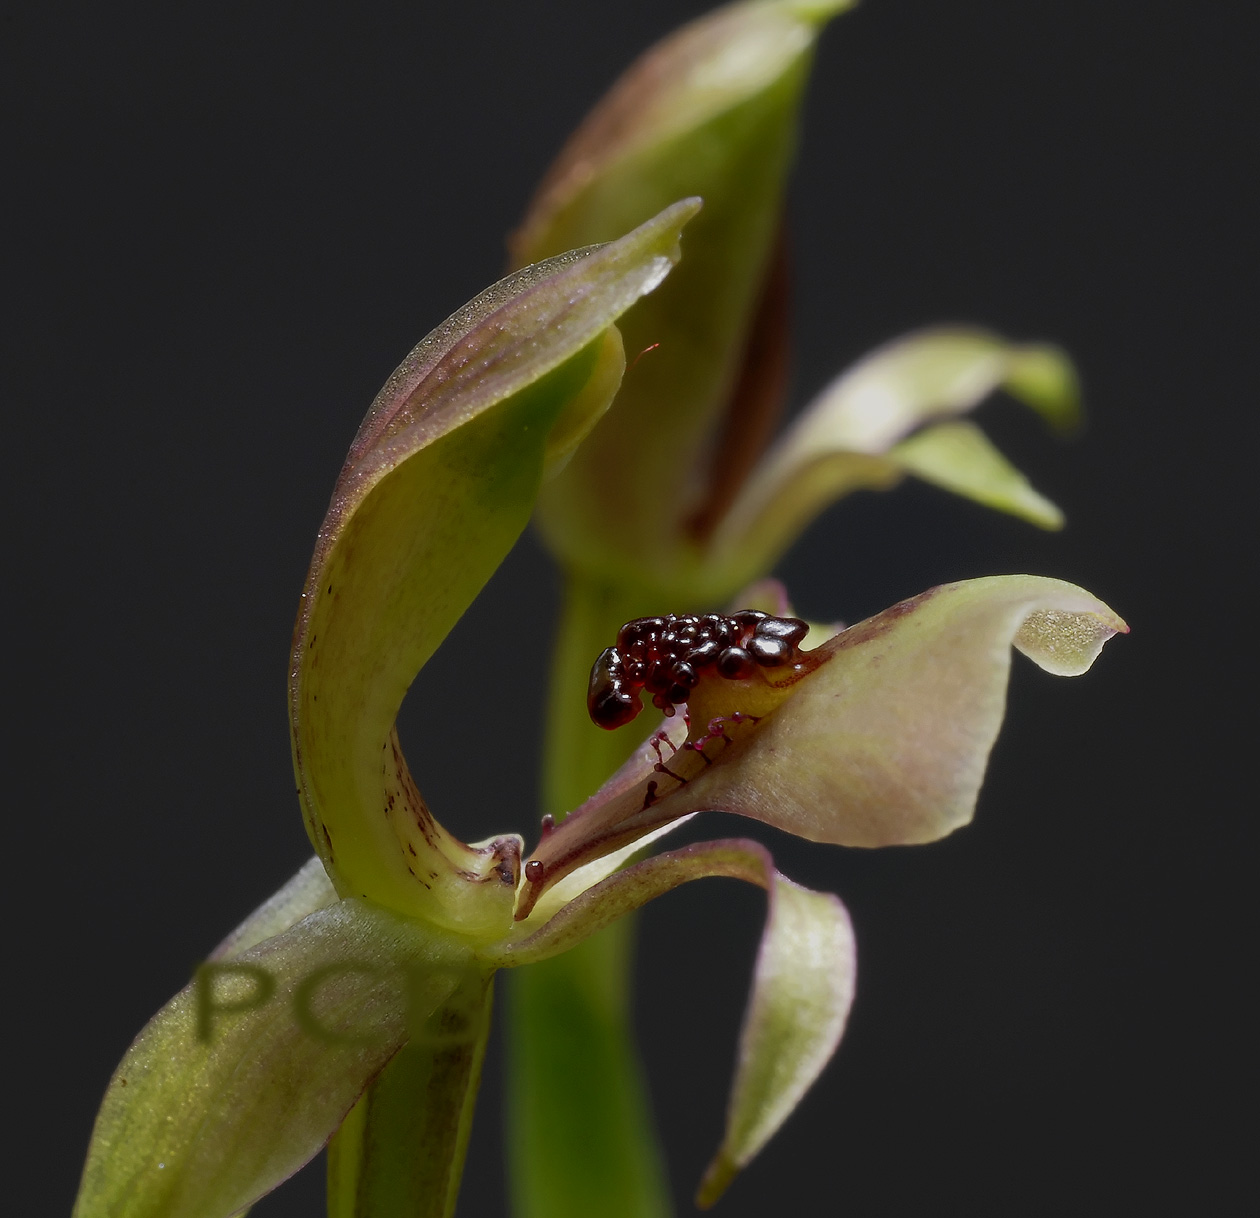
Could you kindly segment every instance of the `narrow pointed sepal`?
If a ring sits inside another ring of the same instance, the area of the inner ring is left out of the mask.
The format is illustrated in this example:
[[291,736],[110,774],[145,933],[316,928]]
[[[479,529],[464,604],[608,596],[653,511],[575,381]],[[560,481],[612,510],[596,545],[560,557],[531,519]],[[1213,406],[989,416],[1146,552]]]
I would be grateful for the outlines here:
[[267,1193],[320,1151],[374,1076],[447,997],[480,970],[464,941],[351,899],[314,911],[280,935],[202,967],[192,982],[154,1017],[131,1046],[110,1083],[95,1126],[74,1214],[75,1218],[229,1218]]

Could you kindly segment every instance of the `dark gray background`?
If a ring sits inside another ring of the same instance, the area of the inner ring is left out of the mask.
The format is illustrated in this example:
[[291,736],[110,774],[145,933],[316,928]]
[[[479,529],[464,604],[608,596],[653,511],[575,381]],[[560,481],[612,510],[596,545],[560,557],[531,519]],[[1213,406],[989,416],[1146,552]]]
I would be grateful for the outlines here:
[[[1220,1212],[1232,1208],[1255,1137],[1243,1122],[1255,832],[1253,689],[1242,668],[1254,648],[1254,207],[1242,198],[1255,140],[1242,122],[1243,6],[1076,0],[871,0],[824,36],[792,201],[799,316],[796,404],[874,343],[932,320],[968,320],[1064,344],[1080,361],[1092,421],[1076,443],[1055,442],[1007,401],[981,412],[998,441],[1069,514],[1068,530],[1049,536],[921,487],[851,500],[814,525],[782,567],[802,612],[855,620],[936,582],[1019,569],[1074,579],[1112,603],[1134,626],[1082,681],[1057,681],[1017,661],[1010,710],[974,826],[935,846],[868,854],[815,847],[713,817],[692,836],[759,832],[794,879],[842,894],[858,927],[861,981],[848,1037],[828,1074],[717,1212],[990,1215]],[[672,2],[439,5],[411,1],[320,16],[310,4],[50,5],[5,10],[6,92],[11,317],[6,329],[9,655],[9,1001],[28,1030],[10,1041],[9,1096],[31,1144],[5,1188],[15,1214],[66,1212],[100,1092],[129,1040],[216,940],[308,855],[292,791],[283,689],[289,634],[313,538],[350,436],[377,387],[417,338],[501,273],[503,239],[559,142],[632,55],[706,4]],[[532,827],[541,676],[556,601],[553,575],[528,536],[419,682],[403,716],[411,764],[439,817],[468,836]],[[757,891],[710,880],[656,903],[642,920],[638,1020],[681,1212],[716,1139],[763,902]],[[502,1214],[496,1047],[470,1156],[462,1214]],[[309,1172],[256,1209],[263,1218],[318,1213],[318,1179]]]

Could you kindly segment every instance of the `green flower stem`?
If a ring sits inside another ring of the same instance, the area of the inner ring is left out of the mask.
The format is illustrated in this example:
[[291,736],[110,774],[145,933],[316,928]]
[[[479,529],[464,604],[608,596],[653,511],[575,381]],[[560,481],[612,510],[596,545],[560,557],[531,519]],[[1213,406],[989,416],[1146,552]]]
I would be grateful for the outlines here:
[[330,1143],[328,1161],[328,1218],[451,1218],[455,1210],[491,1021],[493,978],[474,977],[435,1012],[373,1082]]
[[629,1015],[628,986],[634,934],[632,918],[625,918],[567,953],[510,973],[508,992],[508,1050],[507,1123],[512,1205],[517,1218],[665,1218],[672,1209]]
[[[508,1151],[514,1213],[517,1218],[662,1218],[673,1211],[633,1034],[629,998],[635,920],[629,916],[562,956],[515,971],[508,977],[508,1050],[507,1105]],[[662,609],[649,590],[628,586],[614,586],[570,572],[553,660],[544,761],[543,808],[559,820],[588,796],[630,755],[640,738],[634,731],[612,733],[593,727],[586,713],[585,696],[590,665],[624,621]]]

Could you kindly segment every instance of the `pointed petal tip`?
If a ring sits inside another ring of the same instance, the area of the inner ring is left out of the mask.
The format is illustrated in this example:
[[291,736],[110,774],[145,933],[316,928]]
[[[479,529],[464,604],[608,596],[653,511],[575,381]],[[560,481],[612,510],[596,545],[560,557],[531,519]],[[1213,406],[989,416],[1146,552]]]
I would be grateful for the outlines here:
[[671,243],[665,254],[668,261],[659,278],[663,279],[668,270],[678,263],[682,256],[682,251],[680,242],[682,231],[696,216],[703,209],[704,201],[700,196],[688,196],[670,205],[638,228],[635,232],[646,232],[654,229],[671,238]]
[[484,950],[479,956],[483,965],[502,968],[538,962],[566,950],[649,901],[693,879],[718,876],[743,880],[768,890],[767,918],[757,955],[751,997],[745,1014],[723,1140],[697,1192],[696,1203],[703,1210],[716,1202],[738,1172],[754,1158],[785,1121],[831,1059],[841,1039],[853,999],[856,974],[856,947],[851,922],[838,896],[807,889],[781,876],[764,846],[746,839],[728,839],[696,844],[649,858],[607,877],[569,902],[538,930]]
[[710,565],[734,586],[749,580],[753,571],[768,569],[815,516],[834,501],[862,489],[890,489],[907,473],[1048,530],[1063,527],[1063,513],[1033,487],[966,416],[998,388],[1025,403],[1058,432],[1070,432],[1080,421],[1080,391],[1074,367],[1063,351],[1046,343],[1020,344],[970,324],[925,327],[885,343],[838,376],[807,406],[760,461],[712,537]]
[[1027,479],[1011,464],[974,423],[956,420],[932,425],[898,444],[891,453],[906,471],[932,484],[996,510],[1005,511],[1044,529],[1055,530],[1063,527],[1066,518],[1060,508],[1033,488]]
[[719,1151],[705,1171],[694,1197],[694,1205],[701,1210],[708,1210],[721,1198],[739,1171],[739,1166],[730,1159],[724,1151]]
[[665,214],[675,214],[682,217],[680,223],[684,224],[698,214],[705,204],[702,197],[694,195],[683,198],[666,210]]
[[1062,348],[1050,343],[1030,343],[1013,348],[1006,386],[1008,391],[1031,407],[1054,432],[1064,436],[1075,434],[1084,424],[1081,384],[1072,358]]

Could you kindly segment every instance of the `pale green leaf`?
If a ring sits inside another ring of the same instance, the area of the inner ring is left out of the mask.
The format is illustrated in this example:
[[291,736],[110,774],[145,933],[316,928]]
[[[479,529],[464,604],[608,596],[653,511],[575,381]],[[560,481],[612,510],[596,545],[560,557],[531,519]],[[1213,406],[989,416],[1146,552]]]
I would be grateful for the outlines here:
[[227,1218],[275,1187],[319,1151],[373,1078],[405,1040],[466,977],[480,972],[467,945],[448,935],[352,899],[315,911],[282,934],[223,961],[211,963],[146,1025],[114,1074],[97,1118],[74,1218]]

